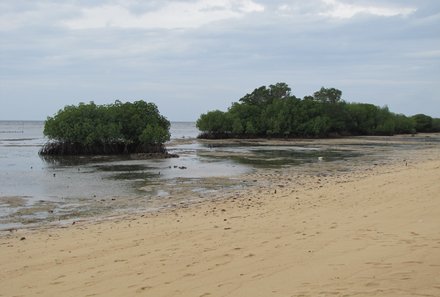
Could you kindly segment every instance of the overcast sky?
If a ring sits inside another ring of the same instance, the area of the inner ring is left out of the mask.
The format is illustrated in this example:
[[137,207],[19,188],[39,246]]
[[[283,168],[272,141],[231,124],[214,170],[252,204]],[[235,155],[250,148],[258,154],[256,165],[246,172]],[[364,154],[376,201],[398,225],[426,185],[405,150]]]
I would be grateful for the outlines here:
[[229,105],[257,87],[282,82],[289,84],[294,95],[301,97],[311,94],[322,86],[340,88],[346,101],[367,102],[382,106],[387,104],[392,111],[409,115],[422,112],[440,118],[440,0],[307,0],[163,0],[159,1],[123,0],[70,0],[66,1],[44,0],[0,0],[0,120],[43,120],[68,104],[92,101],[99,104],[142,99],[156,103],[162,113],[170,120],[193,121],[202,113],[215,109],[226,110]]

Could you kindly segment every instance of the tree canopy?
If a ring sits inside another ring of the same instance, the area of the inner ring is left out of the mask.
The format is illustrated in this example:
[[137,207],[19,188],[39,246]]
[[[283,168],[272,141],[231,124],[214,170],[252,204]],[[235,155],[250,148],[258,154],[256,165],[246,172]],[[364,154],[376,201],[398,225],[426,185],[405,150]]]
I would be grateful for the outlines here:
[[238,138],[261,137],[321,137],[359,135],[388,135],[421,132],[431,132],[440,131],[440,120],[424,115],[417,115],[409,117],[391,112],[386,106],[382,107],[364,103],[348,103],[342,99],[342,91],[334,88],[322,88],[310,96],[306,96],[302,99],[298,98],[291,94],[291,88],[285,83],[277,83],[268,87],[264,86],[257,88],[234,103],[225,112],[217,110],[202,114],[196,123],[198,128],[202,131],[201,138],[223,138],[234,137]]
[[[65,107],[52,117],[48,117],[45,123],[44,133],[52,142],[42,149],[42,153],[54,151],[58,154],[97,154],[104,153],[159,152],[163,152],[163,143],[170,139],[169,129],[170,125],[169,121],[160,114],[156,105],[142,101],[123,103],[117,100],[114,104],[98,105],[92,102],[87,104],[81,103],[77,106],[71,105]],[[54,146],[58,149],[53,150]]]

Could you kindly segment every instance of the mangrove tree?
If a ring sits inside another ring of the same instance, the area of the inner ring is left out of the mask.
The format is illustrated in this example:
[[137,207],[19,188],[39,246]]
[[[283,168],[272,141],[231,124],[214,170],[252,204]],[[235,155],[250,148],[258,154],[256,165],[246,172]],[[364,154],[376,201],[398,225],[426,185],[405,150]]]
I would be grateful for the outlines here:
[[130,102],[123,103],[117,100],[114,104],[98,105],[92,102],[86,104],[81,102],[78,106],[72,105],[66,106],[52,117],[46,119],[44,129],[44,135],[49,138],[49,142],[40,150],[40,154],[56,155],[103,154],[122,154],[141,153],[166,154],[164,143],[170,139],[170,122],[160,114],[156,105],[142,101]]
[[434,119],[425,115],[417,115],[409,117],[391,112],[387,106],[382,107],[364,103],[349,103],[342,99],[342,91],[334,88],[322,88],[310,96],[306,96],[301,99],[292,95],[290,87],[284,83],[279,83],[272,85],[259,87],[232,104],[227,111],[210,111],[201,115],[196,124],[201,133],[200,138],[238,138],[271,137],[307,138],[360,135],[389,135],[422,132],[436,132],[440,131],[439,119]]

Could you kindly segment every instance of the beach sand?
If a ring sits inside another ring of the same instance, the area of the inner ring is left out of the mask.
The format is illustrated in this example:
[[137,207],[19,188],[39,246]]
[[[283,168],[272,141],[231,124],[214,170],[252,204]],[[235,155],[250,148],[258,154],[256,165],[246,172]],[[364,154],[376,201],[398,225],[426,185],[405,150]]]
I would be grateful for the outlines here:
[[438,150],[419,152],[425,157],[418,161],[405,161],[332,176],[305,176],[262,170],[254,178],[268,180],[263,186],[250,188],[230,194],[223,199],[195,204],[188,207],[151,214],[139,215],[97,222],[77,222],[66,227],[12,231],[0,237],[0,296],[204,296],[440,296],[440,160]]

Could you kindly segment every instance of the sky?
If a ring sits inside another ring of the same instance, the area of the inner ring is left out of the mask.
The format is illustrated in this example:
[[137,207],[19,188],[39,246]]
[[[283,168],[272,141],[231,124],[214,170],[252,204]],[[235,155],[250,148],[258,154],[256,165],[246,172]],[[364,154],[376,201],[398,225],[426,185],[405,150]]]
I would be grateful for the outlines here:
[[67,105],[93,101],[98,104],[142,100],[155,103],[162,114],[172,121],[194,121],[203,113],[216,109],[225,110],[234,102],[257,87],[283,82],[290,86],[294,95],[301,98],[311,94],[323,87],[342,89],[344,101],[353,102],[365,102],[389,107],[391,111],[408,115],[423,113],[440,118],[440,0],[307,0],[163,0],[159,1],[123,0],[38,0],[0,0],[0,120],[44,120]]

